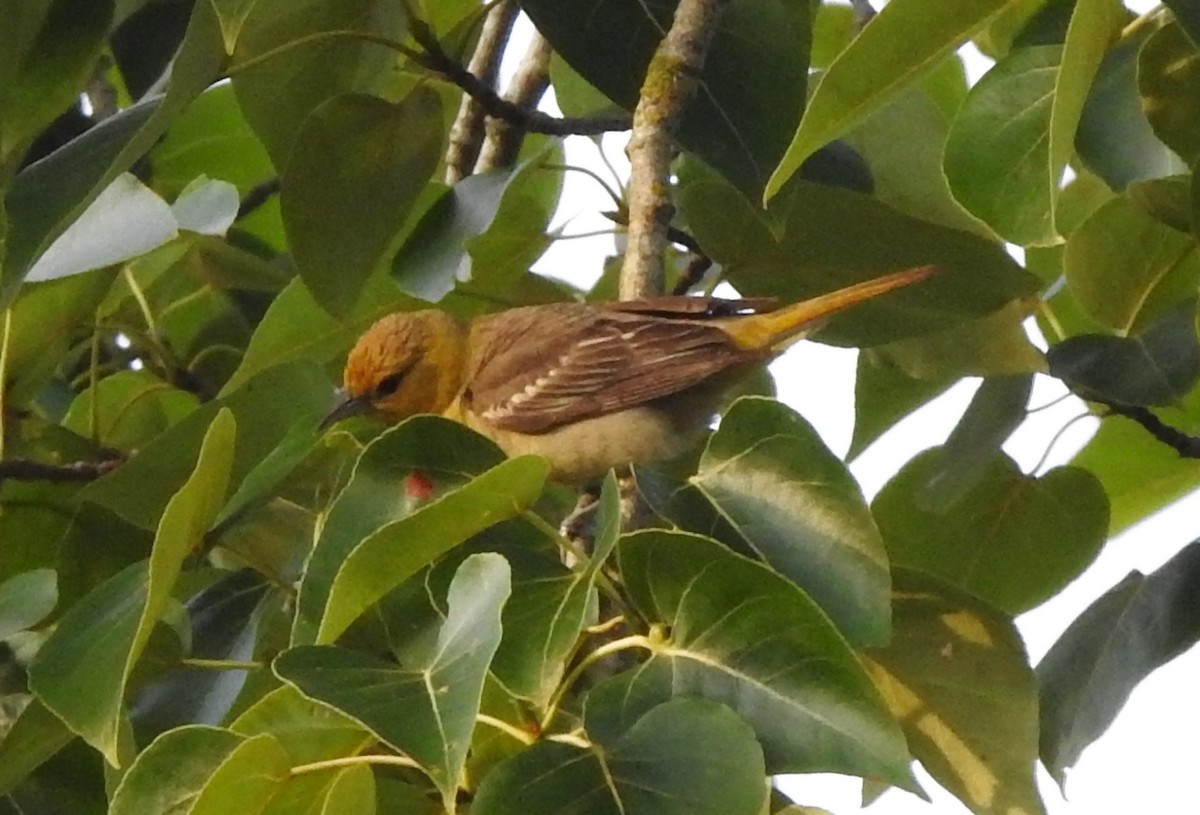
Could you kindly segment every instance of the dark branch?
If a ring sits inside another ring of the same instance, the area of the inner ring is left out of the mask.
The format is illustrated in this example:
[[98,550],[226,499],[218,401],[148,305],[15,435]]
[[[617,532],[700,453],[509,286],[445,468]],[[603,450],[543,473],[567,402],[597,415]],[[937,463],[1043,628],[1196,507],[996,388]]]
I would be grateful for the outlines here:
[[692,253],[683,272],[677,280],[672,290],[672,295],[685,295],[701,281],[713,264],[712,260],[702,253]]
[[25,481],[44,481],[64,483],[95,480],[115,469],[123,463],[125,459],[113,459],[93,462],[79,461],[62,464],[50,464],[24,459],[0,460],[0,482],[9,479]]
[[1138,424],[1157,440],[1175,450],[1182,458],[1200,458],[1200,437],[1192,436],[1166,424],[1146,407],[1104,403],[1109,414],[1122,416]]
[[275,176],[257,184],[241,199],[237,216],[239,219],[248,215],[266,203],[271,197],[279,192],[281,188],[281,177]]
[[411,34],[423,51],[407,54],[422,67],[442,75],[477,101],[488,116],[504,120],[527,131],[556,136],[579,135],[597,135],[608,132],[626,130],[631,126],[631,117],[625,116],[582,118],[559,118],[520,106],[502,98],[498,93],[446,53],[429,27],[422,21],[413,18],[411,22]]

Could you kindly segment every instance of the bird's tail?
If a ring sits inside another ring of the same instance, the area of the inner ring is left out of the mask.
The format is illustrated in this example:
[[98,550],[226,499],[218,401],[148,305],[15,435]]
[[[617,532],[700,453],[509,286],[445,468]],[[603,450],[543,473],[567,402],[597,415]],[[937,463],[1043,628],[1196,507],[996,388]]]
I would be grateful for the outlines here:
[[746,350],[761,350],[779,348],[801,338],[825,318],[861,302],[926,279],[936,273],[935,266],[922,266],[904,270],[859,283],[766,313],[733,320],[726,329],[738,346]]

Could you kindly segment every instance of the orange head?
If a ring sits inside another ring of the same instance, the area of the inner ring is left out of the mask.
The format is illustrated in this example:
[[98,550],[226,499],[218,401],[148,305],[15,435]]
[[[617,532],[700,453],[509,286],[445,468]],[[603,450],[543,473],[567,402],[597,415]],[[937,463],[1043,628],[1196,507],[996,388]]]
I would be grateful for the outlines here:
[[322,423],[323,428],[342,418],[373,409],[394,423],[417,413],[441,413],[450,406],[461,388],[466,349],[464,328],[451,317],[438,309],[390,314],[371,326],[359,339],[349,354],[344,374],[345,399]]

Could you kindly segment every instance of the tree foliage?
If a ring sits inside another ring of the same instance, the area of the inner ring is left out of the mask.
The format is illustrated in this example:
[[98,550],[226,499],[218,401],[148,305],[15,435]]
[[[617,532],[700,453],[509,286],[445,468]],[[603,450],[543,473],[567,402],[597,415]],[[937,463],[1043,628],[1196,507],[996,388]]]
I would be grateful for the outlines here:
[[[675,0],[520,0],[554,56],[538,68],[571,120],[531,113],[466,72],[490,8],[465,0],[0,0],[0,812],[225,813],[758,813],[791,811],[767,783],[779,773],[837,772],[919,793],[914,761],[978,815],[1043,812],[1033,775],[1039,759],[1059,781],[1146,675],[1197,642],[1194,543],[1152,575],[1132,574],[1080,616],[1035,670],[1012,618],[1058,593],[1093,561],[1108,537],[1200,486],[1197,206],[1191,168],[1200,156],[1200,18],[1180,0],[1136,19],[1116,0],[892,0],[877,14],[818,0],[728,0],[721,5],[697,91],[680,120],[671,192],[678,249],[667,253],[667,280],[685,290],[728,282],[744,295],[796,300],[905,266],[937,265],[933,281],[833,319],[816,339],[860,348],[852,455],[962,377],[984,381],[949,440],[908,461],[869,505],[847,467],[796,411],[764,395],[742,396],[686,462],[633,468],[640,529],[624,523],[617,479],[608,477],[589,516],[559,530],[576,499],[535,456],[508,459],[486,439],[442,418],[420,415],[389,429],[362,418],[319,432],[350,343],[380,315],[431,303],[463,318],[515,305],[612,296],[613,274],[597,256],[590,292],[534,273],[563,184],[562,134],[617,128],[654,85],[655,53],[677,7]],[[1034,375],[1057,376],[1104,418],[1099,431],[1069,465],[1024,473],[1000,446],[1025,419]],[[516,159],[444,184],[465,92],[520,143]],[[971,41],[996,63],[969,87],[957,49]],[[1050,346],[1043,354],[1024,333],[1032,318]]]

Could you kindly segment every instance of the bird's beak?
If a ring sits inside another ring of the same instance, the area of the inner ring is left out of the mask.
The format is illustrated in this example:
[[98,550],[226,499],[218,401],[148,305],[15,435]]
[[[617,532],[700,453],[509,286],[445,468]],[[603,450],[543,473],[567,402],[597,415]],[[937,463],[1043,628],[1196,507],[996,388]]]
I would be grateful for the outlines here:
[[369,412],[372,408],[370,401],[365,397],[356,397],[344,396],[342,400],[324,417],[318,426],[318,431],[322,432],[341,420]]
[[937,267],[930,265],[908,269],[869,280],[815,297],[803,303],[811,314],[810,320],[817,320],[834,314],[869,299],[877,297],[890,291],[922,281],[937,273]]

